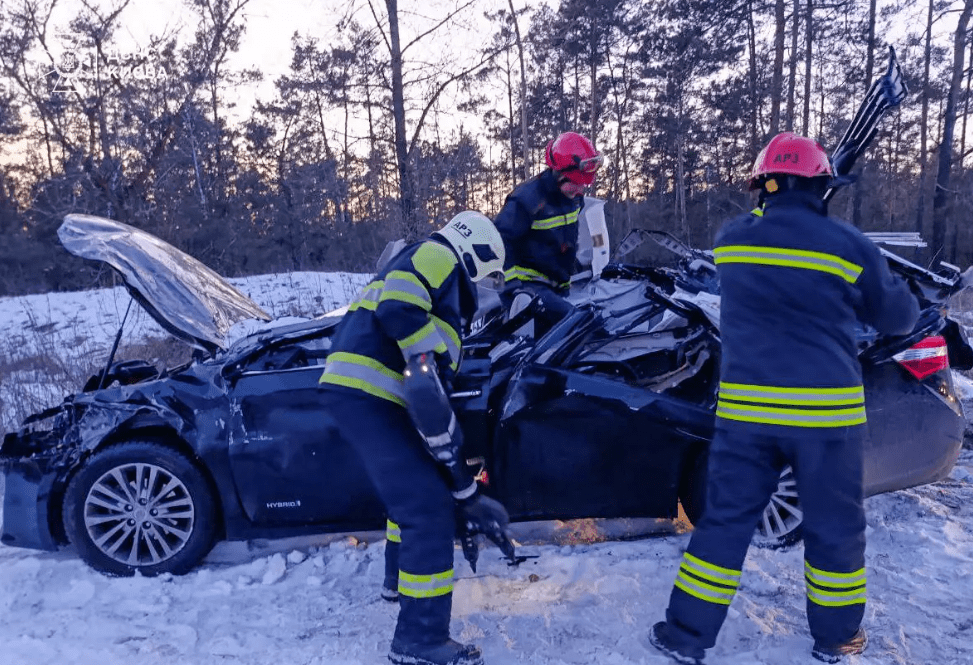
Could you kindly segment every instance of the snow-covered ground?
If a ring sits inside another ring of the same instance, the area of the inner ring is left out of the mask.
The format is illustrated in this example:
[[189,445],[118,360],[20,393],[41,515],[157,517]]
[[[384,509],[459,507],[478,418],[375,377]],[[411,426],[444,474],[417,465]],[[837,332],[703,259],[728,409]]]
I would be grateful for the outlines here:
[[[380,532],[339,536],[219,544],[200,568],[182,577],[112,579],[91,571],[69,548],[50,554],[0,546],[0,665],[360,665],[384,663],[397,607],[379,600],[384,544]],[[478,573],[473,575],[457,550],[453,637],[479,643],[489,664],[596,665],[664,664],[669,662],[643,643],[646,630],[661,617],[689,534],[664,522],[648,538],[592,542],[593,524],[514,525],[523,553],[539,555],[517,568],[508,568],[494,547],[483,551]],[[872,642],[865,656],[848,659],[854,665],[959,665],[973,661],[973,449],[965,449],[948,480],[867,499],[869,599],[865,616]],[[741,585],[709,663],[732,665],[783,665],[813,663],[805,620],[802,548],[781,550],[750,549]],[[1,386],[24,385],[17,359],[62,350],[65,358],[104,358],[128,299],[120,289],[0,299]],[[361,285],[363,276],[306,273],[232,280],[273,315],[317,314],[346,303]],[[162,333],[141,313],[125,338],[128,342]],[[0,387],[4,423],[11,419],[16,396]],[[608,524],[619,533],[645,533],[645,524]],[[78,386],[50,386],[51,404]],[[962,394],[973,400],[973,386],[957,374]]]

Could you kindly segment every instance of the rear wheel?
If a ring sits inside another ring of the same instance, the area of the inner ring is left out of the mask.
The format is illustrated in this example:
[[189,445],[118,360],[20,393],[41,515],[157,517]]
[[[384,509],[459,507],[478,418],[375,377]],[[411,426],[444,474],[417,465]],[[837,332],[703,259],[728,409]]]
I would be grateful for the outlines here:
[[[796,480],[792,469],[789,465],[782,472],[778,482],[778,486],[762,513],[753,537],[753,544],[761,547],[774,548],[790,546],[800,541],[802,537],[801,526],[803,522],[803,512],[798,498]],[[707,451],[703,450],[691,458],[682,475],[679,491],[679,498],[688,519],[693,525],[697,524],[705,506],[708,456]]]
[[801,540],[801,526],[803,522],[803,512],[799,500],[796,480],[792,467],[788,466],[782,471],[778,482],[778,486],[762,514],[754,536],[754,545],[773,548],[791,545]]
[[112,446],[94,455],[73,478],[66,492],[63,517],[66,532],[82,559],[94,568],[107,574],[129,576],[137,571],[146,576],[168,573],[183,574],[197,565],[212,547],[217,529],[217,512],[212,490],[204,475],[186,456],[162,444],[145,441],[133,441]]

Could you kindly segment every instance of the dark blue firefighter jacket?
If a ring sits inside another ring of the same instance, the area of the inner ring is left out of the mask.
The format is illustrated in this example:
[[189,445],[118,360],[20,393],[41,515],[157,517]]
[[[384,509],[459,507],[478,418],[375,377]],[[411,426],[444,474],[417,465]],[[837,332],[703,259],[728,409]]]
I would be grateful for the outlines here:
[[578,216],[583,204],[583,197],[569,199],[560,192],[554,172],[547,168],[537,176],[521,184],[507,197],[504,205],[494,221],[504,241],[506,251],[505,277],[508,284],[513,280],[541,282],[559,290],[566,289],[574,272],[578,240]]
[[359,297],[350,305],[333,338],[321,384],[359,391],[405,406],[402,374],[408,357],[430,351],[448,359],[452,370],[457,368],[461,353],[461,340],[465,327],[477,309],[477,297],[474,285],[452,249],[434,235],[431,239],[406,247],[390,261],[378,276],[364,288]]
[[858,321],[887,334],[905,334],[912,331],[919,314],[918,302],[904,282],[893,276],[876,246],[852,225],[829,218],[820,199],[809,192],[789,191],[769,196],[763,214],[745,214],[727,222],[717,235],[714,252],[721,286],[722,367],[717,416],[719,426],[736,425],[796,433],[865,423],[864,397],[855,330]]

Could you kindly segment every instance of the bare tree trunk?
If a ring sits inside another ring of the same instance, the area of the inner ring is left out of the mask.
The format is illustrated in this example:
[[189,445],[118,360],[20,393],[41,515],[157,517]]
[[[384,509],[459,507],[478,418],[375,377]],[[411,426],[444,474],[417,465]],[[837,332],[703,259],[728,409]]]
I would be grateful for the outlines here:
[[590,111],[590,125],[589,138],[592,144],[597,144],[598,123],[599,109],[599,95],[597,89],[598,36],[598,30],[593,29],[589,31],[589,37],[590,59],[589,63],[591,108]]
[[[351,113],[350,96],[348,88],[348,79],[343,76],[343,104],[344,110],[342,164],[342,177],[344,181],[350,183],[351,179],[350,164],[351,160],[350,145],[350,123]],[[349,218],[349,194],[338,198],[337,220],[339,224],[344,224]]]
[[[970,97],[973,90],[972,82],[973,84],[973,66],[967,69],[966,87],[965,85],[963,120],[960,138],[961,142],[959,155],[960,157],[960,168],[963,168],[964,162],[966,155],[966,139],[967,123],[969,115]],[[973,40],[971,40],[970,47],[970,62],[973,63]]]
[[[956,116],[956,100],[962,85],[967,31],[973,6],[973,0],[965,0],[963,8],[958,20],[953,42],[954,47],[952,71],[943,118],[942,138],[939,149],[936,187],[933,202],[933,224],[932,245],[934,249],[943,248],[945,244],[946,228],[946,217],[949,202],[953,197],[949,189],[953,155],[953,139]],[[956,246],[950,248],[949,258],[955,262]]]
[[784,47],[786,27],[785,12],[785,0],[775,0],[775,27],[774,50],[774,60],[772,78],[770,127],[769,134],[774,137],[780,130],[780,113],[782,101]]
[[580,73],[577,61],[575,61],[574,68],[575,79],[574,94],[574,102],[573,107],[574,111],[574,115],[572,123],[572,129],[576,131],[580,123]]
[[[371,97],[371,84],[366,81],[365,92],[369,138],[369,148],[368,159],[370,165],[374,163],[373,160],[378,150],[377,143],[377,139],[373,114],[373,103]],[[372,196],[367,208],[367,213],[370,218],[377,213],[381,192],[381,174],[373,174],[373,180]]]
[[676,175],[676,209],[682,236],[687,242],[691,242],[686,212],[685,191],[686,184],[685,179],[685,136],[680,128],[678,139]]
[[527,79],[525,57],[523,45],[516,11],[513,5],[513,0],[507,0],[511,11],[511,17],[514,25],[517,48],[521,74],[520,89],[522,145],[523,177],[525,180],[529,178],[529,145],[527,133],[528,129],[527,107],[528,103],[527,94]]
[[[875,31],[876,9],[876,0],[870,0],[869,5],[868,31],[866,42],[866,59],[864,89],[866,93],[871,86],[875,52]],[[861,206],[865,188],[861,186],[852,187],[852,221],[854,225],[860,227],[862,222]],[[865,162],[862,167],[861,177],[864,178],[869,164]]]
[[927,126],[929,111],[929,87],[931,63],[931,38],[935,0],[929,0],[924,52],[924,73],[921,91],[922,99],[920,125],[919,168],[915,231],[922,233],[925,203],[925,186],[927,163]]
[[758,145],[762,138],[759,134],[757,118],[757,67],[755,27],[753,17],[753,3],[748,0],[747,4],[748,10],[747,19],[749,61],[749,68],[750,118],[750,146],[752,154],[756,154]]
[[388,16],[391,59],[393,120],[394,124],[394,141],[399,178],[401,212],[407,239],[414,240],[419,236],[418,227],[415,217],[415,205],[409,154],[406,139],[403,74],[403,59],[401,49],[397,13],[397,0],[385,0]]
[[811,92],[813,37],[813,0],[807,0],[806,4],[805,47],[805,70],[804,91],[802,125],[803,132],[806,136],[810,131],[810,114]]
[[795,98],[798,42],[800,21],[800,0],[794,0],[793,9],[793,22],[791,34],[791,51],[789,69],[789,73],[785,127],[785,131],[793,131],[794,127],[795,111]]
[[675,200],[679,226],[683,238],[692,245],[686,212],[685,191],[686,187],[685,168],[685,127],[686,123],[684,101],[684,93],[680,93],[678,109],[679,121],[677,127],[677,152]]
[[516,148],[514,136],[514,114],[513,93],[511,75],[511,70],[509,60],[509,49],[506,50],[507,62],[506,72],[507,80],[508,121],[509,148],[510,152],[511,182],[517,183],[516,154]]
[[[629,65],[630,61],[627,56],[622,56],[622,65],[620,75],[617,75],[612,65],[611,51],[607,50],[606,56],[611,76],[611,83],[615,101],[615,119],[617,126],[616,142],[614,156],[614,162],[615,166],[611,169],[612,177],[611,189],[608,195],[609,199],[618,198],[623,186],[626,200],[631,198],[627,162],[627,150],[624,131],[627,122],[626,109],[631,98],[631,86],[628,78],[630,71]],[[618,90],[619,80],[624,89],[624,94],[620,95]]]
[[207,201],[202,184],[202,176],[199,162],[197,144],[195,133],[195,124],[193,121],[190,108],[186,107],[183,111],[184,119],[184,126],[189,136],[197,188],[201,210],[204,220],[209,220]]

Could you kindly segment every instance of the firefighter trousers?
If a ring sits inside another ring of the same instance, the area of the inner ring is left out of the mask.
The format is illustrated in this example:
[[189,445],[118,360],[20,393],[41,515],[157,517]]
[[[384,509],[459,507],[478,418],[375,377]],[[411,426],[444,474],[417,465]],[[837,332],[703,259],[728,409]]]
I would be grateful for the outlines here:
[[816,644],[823,646],[839,645],[856,634],[863,616],[865,600],[865,519],[863,505],[863,447],[860,428],[853,427],[780,435],[754,434],[745,430],[718,427],[709,454],[706,506],[681,563],[665,614],[675,641],[704,649],[712,647],[741,580],[743,563],[754,531],[786,465],[794,469],[803,520],[807,621]]
[[321,390],[325,406],[333,416],[340,436],[357,452],[391,519],[398,525],[401,539],[398,554],[398,586],[400,607],[393,643],[398,646],[411,645],[423,646],[440,644],[448,640],[452,598],[455,521],[455,503],[438,466],[427,451],[405,408],[382,398],[325,388]]

